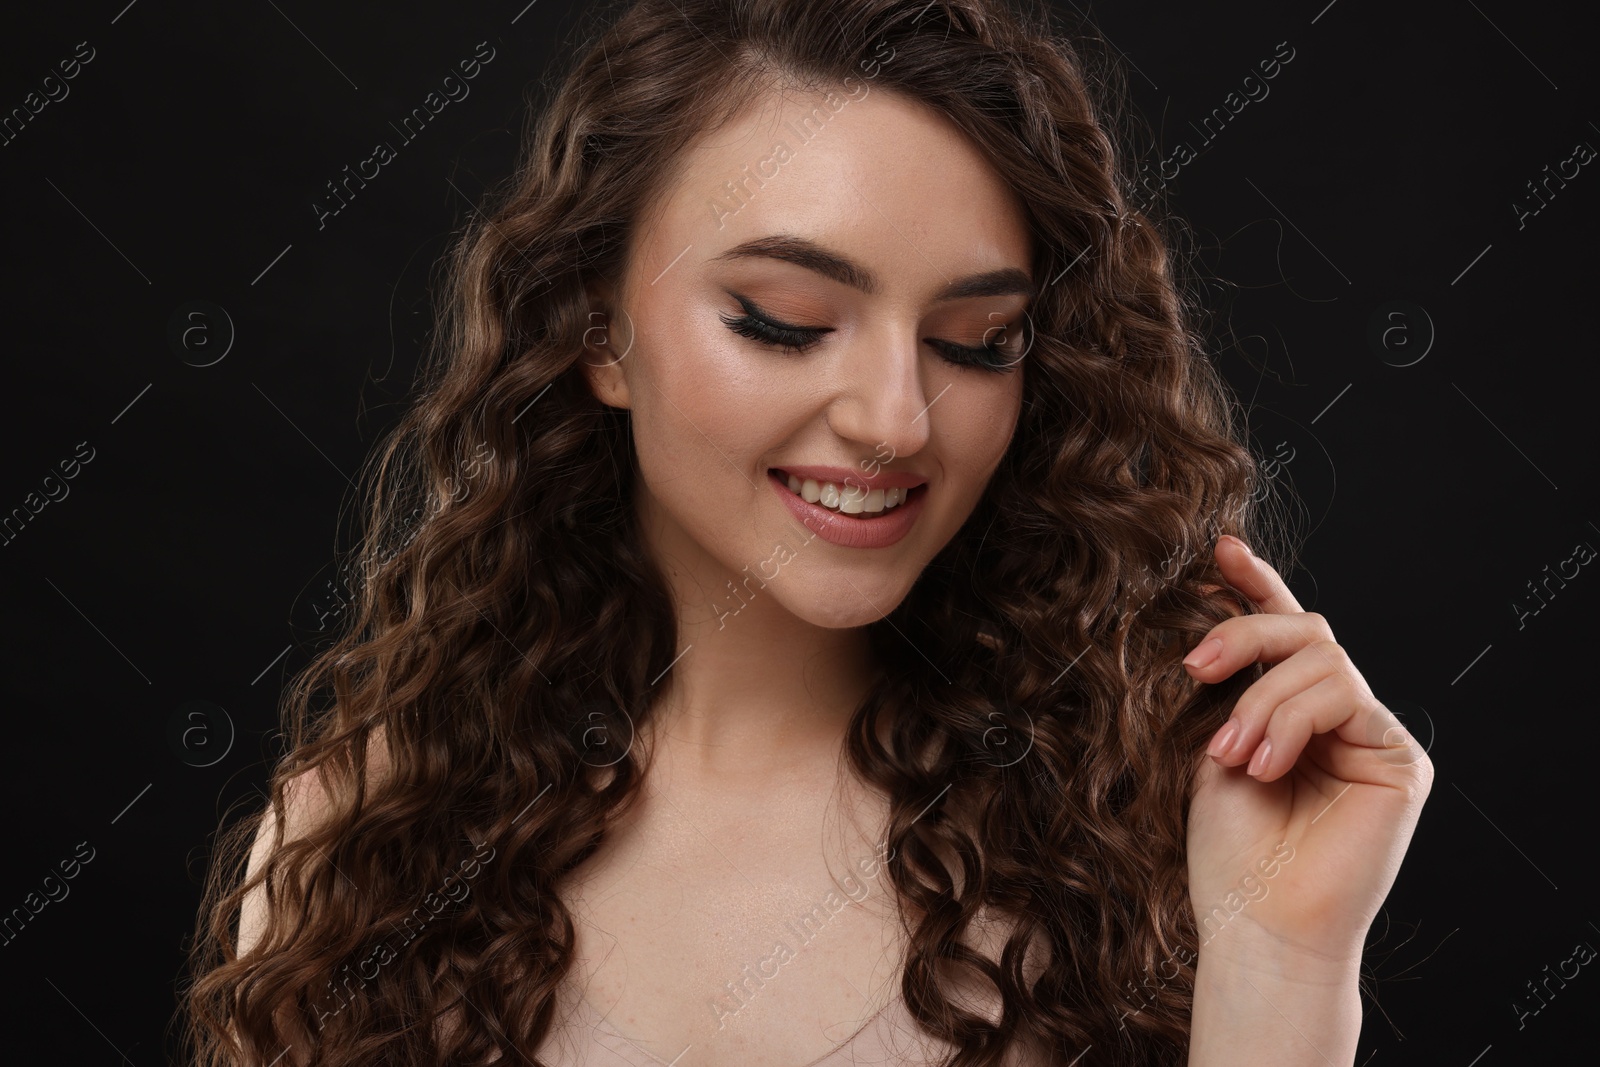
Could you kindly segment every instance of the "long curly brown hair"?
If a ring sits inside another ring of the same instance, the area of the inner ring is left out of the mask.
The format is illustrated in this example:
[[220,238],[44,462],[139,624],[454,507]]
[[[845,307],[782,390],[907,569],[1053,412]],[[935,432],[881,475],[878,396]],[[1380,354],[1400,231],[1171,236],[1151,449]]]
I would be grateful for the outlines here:
[[[949,1067],[992,1065],[1024,1042],[1088,1064],[1180,1064],[1186,1055],[1197,937],[1187,889],[1184,828],[1202,748],[1259,667],[1211,688],[1192,682],[1178,661],[1212,625],[1250,607],[1222,583],[1211,549],[1224,531],[1275,554],[1237,404],[1206,351],[1172,220],[1136,193],[1120,69],[1055,31],[1047,14],[994,0],[640,0],[601,17],[531,125],[515,173],[464,229],[450,257],[429,359],[414,403],[367,464],[351,609],[336,636],[294,680],[282,703],[289,752],[270,778],[270,808],[223,833],[209,879],[182,1007],[197,1064],[290,1064],[490,1064],[514,1047],[527,1062],[557,1017],[556,996],[572,965],[575,923],[556,891],[639,792],[646,767],[632,743],[678,650],[673,605],[629,506],[636,474],[627,413],[599,403],[581,375],[590,280],[622,277],[629,230],[670,181],[679,147],[734,115],[767,86],[834,86],[876,61],[875,86],[927,102],[964,130],[1016,192],[1037,238],[1022,412],[1012,441],[978,508],[889,615],[867,627],[882,675],[853,716],[845,745],[850,770],[891,797],[887,876],[912,923],[900,993],[919,1024],[958,1047]],[[314,768],[328,796],[327,816],[303,836],[284,841],[286,786]],[[251,949],[235,953],[239,907],[254,887],[265,885],[270,913]],[[960,1006],[949,985],[958,970],[998,993],[999,1023]],[[967,941],[979,909],[1010,919],[1003,953],[992,959]],[[271,859],[244,879],[252,838],[267,815],[277,820]],[[468,1001],[467,1026],[433,1025]],[[369,747],[380,748],[386,772],[369,776]]]

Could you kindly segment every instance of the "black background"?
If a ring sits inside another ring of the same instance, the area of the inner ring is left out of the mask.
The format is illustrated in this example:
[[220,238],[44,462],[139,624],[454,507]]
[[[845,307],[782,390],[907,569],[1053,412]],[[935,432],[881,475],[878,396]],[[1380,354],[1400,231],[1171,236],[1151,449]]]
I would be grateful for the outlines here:
[[[275,748],[279,687],[306,659],[329,601],[337,518],[364,454],[402,405],[429,320],[428,276],[480,193],[511,168],[527,94],[566,48],[580,8],[568,3],[318,5],[292,0],[213,5],[115,0],[6,13],[0,107],[8,114],[86,40],[95,56],[0,152],[8,254],[0,515],[19,507],[86,441],[94,458],[0,550],[4,615],[7,851],[0,910],[9,913],[85,840],[95,857],[0,953],[7,992],[6,1060],[37,1038],[52,1062],[152,1064],[175,1058],[170,1025],[208,846],[229,805],[256,802]],[[1301,499],[1304,566],[1288,576],[1305,609],[1324,612],[1379,696],[1429,745],[1438,778],[1398,882],[1372,934],[1360,1064],[1532,1064],[1588,1050],[1600,977],[1583,970],[1536,1015],[1525,985],[1600,936],[1594,868],[1595,613],[1600,580],[1587,565],[1539,605],[1528,589],[1600,537],[1596,491],[1592,244],[1600,177],[1589,164],[1519,224],[1517,204],[1538,207],[1526,185],[1600,137],[1591,42],[1553,4],[1313,2],[1301,4],[1119,4],[1084,10],[1127,66],[1129,89],[1164,158],[1183,140],[1201,151],[1171,183],[1216,309],[1212,348],[1250,411],[1254,445],[1274,483]],[[485,40],[496,57],[410,144],[390,128]],[[312,203],[382,140],[399,155],[320,231]],[[1209,143],[1194,128],[1283,43],[1295,56]],[[178,320],[200,326],[185,346],[168,340]],[[225,312],[183,320],[195,300]]]

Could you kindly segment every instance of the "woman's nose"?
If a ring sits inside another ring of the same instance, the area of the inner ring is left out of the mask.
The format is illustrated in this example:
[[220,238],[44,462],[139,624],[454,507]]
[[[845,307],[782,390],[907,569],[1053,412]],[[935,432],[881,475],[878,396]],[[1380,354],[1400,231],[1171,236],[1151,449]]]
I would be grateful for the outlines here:
[[920,344],[913,329],[883,328],[863,332],[857,344],[842,355],[839,393],[828,411],[831,428],[840,436],[857,443],[883,463],[890,457],[914,454],[925,446],[930,437],[933,398],[926,396],[922,380],[924,365]]

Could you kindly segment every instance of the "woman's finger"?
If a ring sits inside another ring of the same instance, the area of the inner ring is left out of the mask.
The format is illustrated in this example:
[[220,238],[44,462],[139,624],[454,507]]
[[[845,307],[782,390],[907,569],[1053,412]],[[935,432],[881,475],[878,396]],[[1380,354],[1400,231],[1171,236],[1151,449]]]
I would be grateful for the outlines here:
[[1376,735],[1388,738],[1388,747],[1376,748],[1347,744],[1335,732],[1311,736],[1295,765],[1298,768],[1315,769],[1345,783],[1382,786],[1412,792],[1419,789],[1425,795],[1434,773],[1431,761],[1420,743],[1402,728],[1375,731]]
[[1331,627],[1323,615],[1311,611],[1292,614],[1263,614],[1234,616],[1219,623],[1201,639],[1183,662],[1195,679],[1213,683],[1221,681],[1253,662],[1280,663],[1307,646],[1333,639]]
[[1336,643],[1319,641],[1298,651],[1268,671],[1245,690],[1235,705],[1230,719],[1216,732],[1207,752],[1223,766],[1237,766],[1250,760],[1257,751],[1268,731],[1268,725],[1283,704],[1318,685],[1331,676],[1353,667]]
[[[1243,712],[1235,709],[1238,726],[1223,748],[1218,762],[1228,766],[1246,765],[1247,772],[1268,783],[1291,768],[1314,734],[1332,733],[1344,745],[1382,752],[1382,762],[1397,765],[1416,762],[1415,743],[1397,718],[1375,695],[1342,648],[1330,642],[1303,650],[1266,674],[1285,672],[1282,684],[1272,693],[1246,701],[1242,698]],[[1288,686],[1298,685],[1307,677],[1316,677],[1323,676],[1267,708],[1267,702]],[[1328,671],[1327,662],[1338,662],[1338,667]]]
[[1292,768],[1313,735],[1342,729],[1351,723],[1356,726],[1358,738],[1364,738],[1358,718],[1389,715],[1376,701],[1362,694],[1365,686],[1354,682],[1349,674],[1335,671],[1308,689],[1293,696],[1275,708],[1267,724],[1265,736],[1252,754],[1247,770],[1262,782],[1272,781]]
[[1231,535],[1224,535],[1219,539],[1215,555],[1223,577],[1235,588],[1251,600],[1261,611],[1273,613],[1299,613],[1302,608],[1278,572],[1263,560],[1253,554],[1243,541]]

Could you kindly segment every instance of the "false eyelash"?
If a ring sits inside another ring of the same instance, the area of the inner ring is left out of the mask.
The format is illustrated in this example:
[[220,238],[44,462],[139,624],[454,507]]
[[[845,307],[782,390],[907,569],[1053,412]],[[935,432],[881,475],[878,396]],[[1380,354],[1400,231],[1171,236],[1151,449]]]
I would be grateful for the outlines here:
[[977,347],[966,346],[931,338],[926,342],[946,353],[947,360],[962,365],[998,372],[1009,370],[1015,363],[1001,347],[992,345]]
[[737,317],[722,316],[722,322],[736,333],[765,344],[779,346],[786,352],[799,353],[817,343],[826,330],[816,329],[809,330],[778,325],[748,313]]
[[[758,312],[748,300],[735,295],[746,313],[740,316],[719,315],[722,322],[737,334],[792,354],[800,354],[815,344],[833,328],[802,328],[774,322]],[[1003,349],[995,344],[976,347],[931,338],[926,341],[937,349],[948,362],[1002,374],[1014,368],[1016,361],[1009,358]]]

